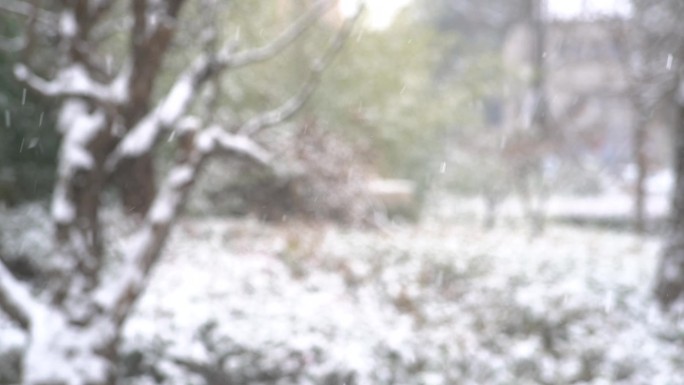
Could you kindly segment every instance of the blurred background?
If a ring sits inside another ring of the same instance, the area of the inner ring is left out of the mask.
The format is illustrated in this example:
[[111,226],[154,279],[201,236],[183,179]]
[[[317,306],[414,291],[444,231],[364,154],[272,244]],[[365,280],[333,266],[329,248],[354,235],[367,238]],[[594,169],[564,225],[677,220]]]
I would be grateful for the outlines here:
[[[684,172],[682,94],[684,47],[684,4],[677,0],[369,0],[297,113],[272,114],[273,127],[250,131],[249,118],[277,107],[310,80],[310,63],[320,59],[338,30],[343,30],[364,2],[339,0],[275,57],[225,72],[194,93],[189,114],[238,134],[247,133],[276,160],[268,167],[232,153],[207,162],[183,201],[184,208],[125,323],[117,335],[113,382],[125,384],[338,384],[684,384],[684,329],[676,303],[684,283],[678,274],[667,275],[666,258],[684,261],[674,245],[684,239],[684,207],[675,195],[677,176]],[[64,104],[74,95],[51,93],[16,68],[26,62],[44,79],[59,79],[65,29],[33,45],[21,46],[44,15],[66,13],[78,4],[12,1],[0,7],[0,260],[19,283],[33,286],[38,297],[51,290],[46,267],[61,243],[56,187],[66,183],[64,168],[69,156]],[[150,106],[163,101],[196,58],[230,40],[252,48],[266,45],[315,5],[309,0],[245,1],[188,0],[174,25],[176,30],[148,97]],[[102,21],[112,24],[80,51],[106,68],[100,80],[125,69],[135,32],[127,1],[113,1]],[[117,262],[138,220],[129,218],[127,192],[113,187],[101,188],[95,222],[103,231],[97,254]],[[0,312],[0,384],[29,384],[27,353],[32,332],[13,321],[12,306]],[[162,181],[183,157],[182,128],[161,133],[149,153],[153,179]],[[87,145],[95,159],[116,147]],[[0,307],[12,302],[0,283]],[[88,101],[90,112],[115,107]],[[116,131],[117,114],[106,119]]]

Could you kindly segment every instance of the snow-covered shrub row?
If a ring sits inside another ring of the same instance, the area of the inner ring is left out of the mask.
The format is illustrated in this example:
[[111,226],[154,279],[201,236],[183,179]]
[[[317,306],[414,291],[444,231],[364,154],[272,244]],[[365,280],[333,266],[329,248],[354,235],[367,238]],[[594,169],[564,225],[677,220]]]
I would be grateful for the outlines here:
[[[7,208],[0,206],[0,257],[19,279],[40,279],[41,269],[53,248],[51,240],[51,224],[47,208],[42,205],[33,204]],[[21,352],[22,347],[25,343],[26,338],[23,332],[13,324],[0,312],[0,384],[13,384],[18,383]]]
[[552,229],[546,237],[530,242],[523,231],[504,229],[485,234],[471,227],[424,223],[422,227],[397,227],[374,232],[294,225],[288,228],[271,227],[255,222],[232,223],[203,220],[183,223],[169,249],[167,259],[159,268],[125,333],[126,349],[134,359],[129,366],[147,368],[126,380],[132,384],[413,384],[684,384],[682,347],[684,327],[660,316],[649,300],[650,281],[657,254],[657,241],[604,232],[589,232],[564,228]]
[[349,224],[355,224],[367,219],[371,210],[371,200],[366,187],[370,167],[359,149],[338,135],[317,126],[314,122],[301,125],[290,125],[270,133],[267,141],[272,152],[277,155],[275,170],[242,161],[220,162],[209,164],[199,182],[189,207],[191,213],[216,215],[255,214],[263,220],[280,221],[286,218],[324,219]]
[[39,274],[42,266],[53,249],[52,236],[52,226],[47,208],[43,205],[37,204],[29,204],[10,209],[0,207],[0,255],[18,277],[22,279],[29,279]]

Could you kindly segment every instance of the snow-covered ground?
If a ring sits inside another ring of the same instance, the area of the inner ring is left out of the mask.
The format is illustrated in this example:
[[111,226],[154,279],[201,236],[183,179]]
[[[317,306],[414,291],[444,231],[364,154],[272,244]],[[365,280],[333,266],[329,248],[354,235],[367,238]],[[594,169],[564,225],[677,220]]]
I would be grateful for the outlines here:
[[[635,167],[628,167],[621,179],[603,178],[602,183],[602,193],[582,196],[576,195],[564,195],[551,192],[543,204],[545,213],[550,220],[589,224],[594,223],[608,223],[628,227],[634,215],[634,199],[632,191],[636,173]],[[652,224],[660,224],[668,215],[671,202],[671,193],[674,187],[674,176],[670,170],[661,170],[650,176],[645,182],[645,219]],[[463,197],[438,194],[439,198],[430,205],[430,215],[444,220],[459,219],[484,221],[486,206],[482,197]],[[510,193],[498,206],[498,219],[509,222],[519,221],[524,215],[524,206],[518,194]]]
[[[485,233],[477,223],[430,216],[418,225],[390,225],[382,229],[346,229],[324,224],[289,223],[277,226],[249,220],[214,218],[184,219],[178,226],[124,334],[125,363],[129,384],[374,384],[638,384],[684,384],[684,324],[661,316],[651,301],[650,292],[660,240],[628,234],[553,225],[544,236],[530,241],[526,227],[508,223]],[[0,350],[8,345],[7,325],[0,324]],[[19,245],[21,234],[12,233]]]
[[[569,221],[577,223],[607,223],[620,224],[624,227],[629,227],[634,214],[634,198],[623,191],[612,191],[604,194],[593,196],[551,196],[544,204],[545,213],[549,219],[559,221]],[[458,218],[468,220],[476,219],[483,223],[486,209],[485,202],[480,197],[463,197],[454,199],[446,199],[436,215],[442,218]],[[650,194],[646,201],[646,220],[653,223],[661,223],[668,215],[670,204],[670,197],[665,194]],[[510,196],[499,205],[498,212],[498,219],[508,222],[519,222],[523,216],[524,210],[522,203],[517,196]]]
[[[237,383],[342,384],[684,384],[682,345],[684,329],[673,321],[661,318],[649,295],[658,249],[657,239],[555,226],[542,238],[530,241],[520,229],[505,227],[485,233],[476,226],[427,221],[419,226],[394,226],[381,231],[343,230],[330,226],[296,224],[286,227],[218,219],[183,221],[135,316],[126,329],[127,349],[161,346],[158,355],[190,359],[215,369],[219,367]],[[168,383],[202,383],[199,377],[188,377],[182,366],[162,359],[161,371],[177,378]],[[260,373],[281,373],[280,381],[258,381]],[[225,361],[218,364],[221,353],[226,355]]]

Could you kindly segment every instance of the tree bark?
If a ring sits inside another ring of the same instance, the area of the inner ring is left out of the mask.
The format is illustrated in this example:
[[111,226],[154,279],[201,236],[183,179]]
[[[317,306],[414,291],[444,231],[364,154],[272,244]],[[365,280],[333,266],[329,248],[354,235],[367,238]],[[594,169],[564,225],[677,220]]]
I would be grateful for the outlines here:
[[675,147],[674,156],[674,170],[676,178],[674,190],[672,194],[670,226],[657,274],[656,281],[655,294],[661,306],[665,309],[669,309],[677,302],[682,303],[684,295],[684,106],[678,104],[675,124],[673,132],[673,138]]
[[634,184],[634,229],[636,233],[643,234],[646,227],[646,198],[647,200],[646,182],[648,170],[648,160],[646,150],[647,141],[646,112],[642,109],[638,109],[640,115],[637,120],[633,134],[633,155],[636,168],[636,176]]
[[151,154],[147,153],[139,157],[127,159],[124,159],[119,166],[116,173],[116,181],[120,194],[124,210],[129,214],[145,215],[149,209],[156,193],[154,162]]

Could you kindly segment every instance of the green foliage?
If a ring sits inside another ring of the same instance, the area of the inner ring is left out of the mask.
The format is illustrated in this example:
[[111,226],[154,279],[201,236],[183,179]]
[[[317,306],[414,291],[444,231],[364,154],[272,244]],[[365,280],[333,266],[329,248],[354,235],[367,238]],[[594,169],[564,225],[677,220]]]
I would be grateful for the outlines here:
[[[418,18],[415,9],[409,7],[387,30],[371,30],[358,26],[332,64],[325,72],[317,90],[303,111],[291,122],[275,129],[260,138],[271,147],[283,146],[273,143],[293,136],[303,128],[313,127],[323,132],[329,132],[351,144],[362,163],[370,163],[375,173],[383,177],[412,179],[417,182],[419,195],[423,193],[440,168],[444,155],[443,137],[447,127],[474,120],[470,101],[476,93],[452,81],[445,85],[436,75],[446,48],[453,43],[451,38],[436,31]],[[202,96],[207,103],[200,103],[197,112],[228,127],[266,109],[274,108],[297,92],[308,75],[310,66],[328,47],[339,26],[334,15],[328,15],[281,55],[263,63],[229,72],[218,81],[218,86]],[[204,23],[217,23],[222,29],[213,45],[232,40],[241,48],[258,47],[268,42],[291,24],[305,7],[304,2],[285,2],[277,7],[267,2],[257,1],[240,3],[234,2],[212,8],[212,14],[201,18]],[[170,61],[174,67],[185,61],[185,54],[203,48],[196,42],[177,60]],[[353,168],[352,164],[342,163],[335,166],[343,170]],[[191,37],[188,29],[178,39],[182,42]],[[191,15],[203,15],[203,9],[189,9]],[[193,16],[187,19],[192,23],[197,23]]]
[[[371,153],[375,164],[382,176],[421,179],[437,154],[441,153],[440,139],[445,127],[464,113],[454,111],[454,101],[466,96],[453,89],[438,90],[434,74],[448,40],[421,23],[412,12],[405,12],[388,30],[378,31],[357,28],[333,64],[325,73],[317,91],[295,126],[315,120],[321,128],[342,134],[363,153]],[[274,107],[294,93],[307,75],[309,65],[321,55],[336,30],[334,23],[323,20],[284,54],[270,61],[233,72],[222,81],[221,114],[230,118],[244,119],[261,110]],[[244,46],[257,46],[266,42],[289,24],[301,5],[292,5],[290,9],[278,9],[260,2],[247,4],[234,4],[226,11],[229,28],[224,31],[224,39],[239,36]],[[244,24],[245,14],[253,15],[249,24]]]
[[[58,143],[58,136],[54,128],[54,104],[26,89],[14,79],[12,70],[16,59],[13,54],[0,51],[0,201],[12,204],[44,197],[50,192],[54,179],[54,173]],[[0,16],[0,36],[10,37],[19,34],[21,26],[16,19],[6,16]]]
[[313,108],[327,120],[334,129],[342,130],[352,140],[364,143],[372,152],[381,173],[387,176],[412,178],[418,180],[426,174],[435,154],[443,152],[438,142],[441,134],[450,121],[452,113],[447,106],[446,101],[437,91],[433,79],[434,69],[439,59],[439,37],[406,15],[386,31],[357,31],[348,48],[326,75]]
[[[261,138],[268,145],[292,136],[304,127],[315,125],[316,129],[333,133],[349,142],[363,162],[372,164],[375,173],[383,177],[412,179],[417,182],[420,197],[438,174],[444,162],[450,162],[453,153],[473,148],[472,141],[497,142],[484,127],[484,100],[502,96],[505,72],[499,55],[489,50],[480,50],[474,54],[459,56],[456,65],[451,55],[456,47],[458,52],[474,51],[462,35],[441,30],[421,17],[420,4],[405,9],[387,30],[371,30],[358,26],[345,47],[324,74],[319,87],[307,106],[292,123],[281,126]],[[297,92],[308,75],[308,68],[327,48],[338,27],[333,16],[321,21],[281,55],[262,63],[226,73],[207,93],[200,95],[206,102],[198,103],[195,113],[229,127],[264,110],[274,108]],[[218,45],[233,40],[239,49],[261,46],[269,42],[296,19],[306,6],[303,2],[284,2],[277,6],[265,1],[218,3],[207,0],[190,3],[186,15],[187,24],[176,41],[184,48],[167,60],[167,71],[158,88],[167,89],[173,79],[205,45]],[[481,177],[459,173],[453,178],[460,187],[480,189]],[[216,24],[220,31],[214,39],[197,39],[198,32],[208,24]],[[477,168],[461,164],[448,168],[468,171]],[[339,164],[340,168],[349,168],[349,164]]]

